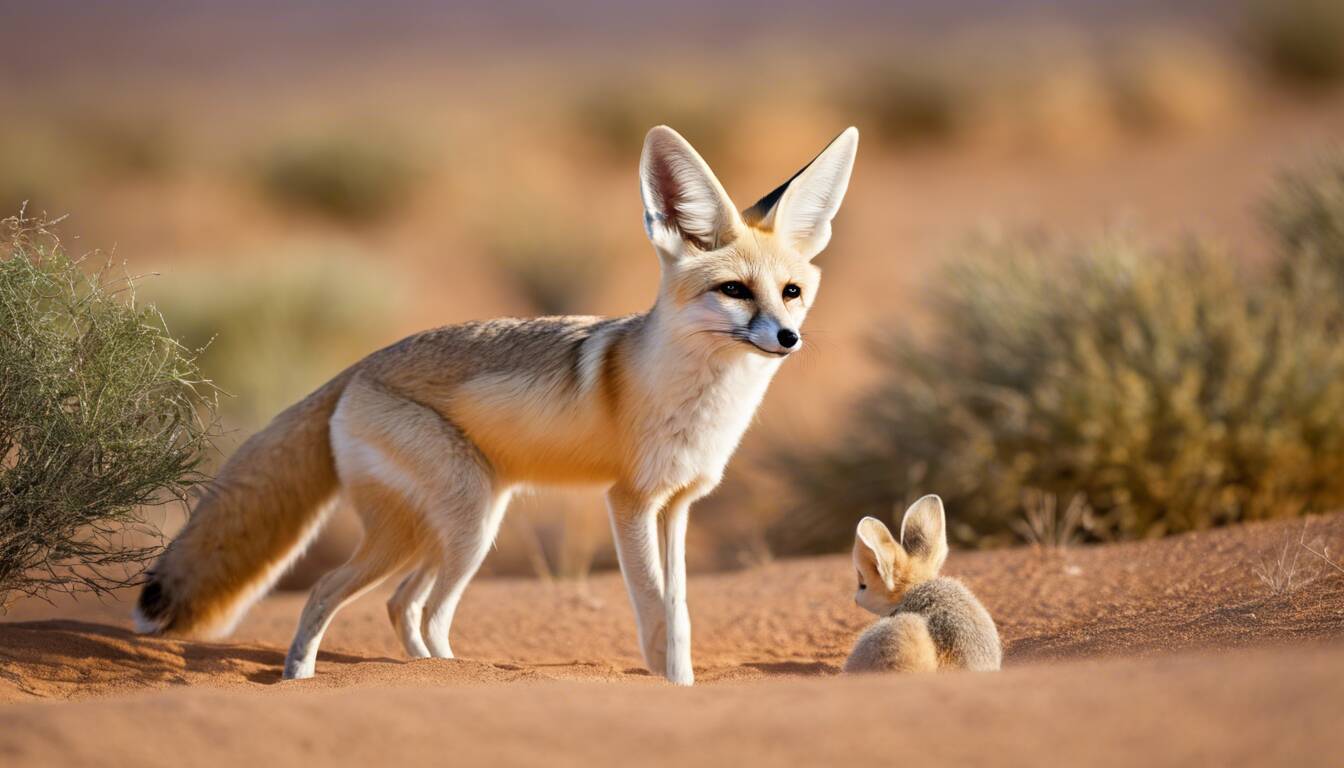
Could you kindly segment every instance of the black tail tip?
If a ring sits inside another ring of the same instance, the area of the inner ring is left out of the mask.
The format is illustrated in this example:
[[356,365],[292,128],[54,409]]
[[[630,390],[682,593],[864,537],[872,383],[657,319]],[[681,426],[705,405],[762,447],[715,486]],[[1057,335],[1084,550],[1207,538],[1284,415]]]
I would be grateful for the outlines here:
[[150,572],[138,598],[135,611],[138,630],[145,633],[160,632],[168,628],[171,603],[168,593],[156,573]]

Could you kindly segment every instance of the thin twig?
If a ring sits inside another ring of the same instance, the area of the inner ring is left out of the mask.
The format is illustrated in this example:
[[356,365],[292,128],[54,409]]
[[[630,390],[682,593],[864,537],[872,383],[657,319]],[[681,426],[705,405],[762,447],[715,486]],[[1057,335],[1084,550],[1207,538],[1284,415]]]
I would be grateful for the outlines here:
[[1318,558],[1327,565],[1343,574],[1344,572],[1344,567],[1329,558],[1328,553],[1328,549],[1318,552],[1304,542],[1300,545],[1305,550]]

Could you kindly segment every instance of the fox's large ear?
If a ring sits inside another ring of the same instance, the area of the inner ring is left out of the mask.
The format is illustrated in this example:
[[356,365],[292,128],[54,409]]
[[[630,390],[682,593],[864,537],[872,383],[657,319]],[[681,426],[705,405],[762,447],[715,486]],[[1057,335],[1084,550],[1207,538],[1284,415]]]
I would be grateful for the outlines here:
[[831,236],[831,221],[840,207],[850,179],[858,145],[858,130],[851,126],[833,140],[816,158],[787,181],[743,213],[744,220],[753,226],[773,232],[807,259],[813,258],[825,248]]
[[930,494],[919,499],[906,510],[901,523],[901,546],[912,559],[923,564],[934,574],[940,569],[948,553],[944,506],[940,497]]
[[896,574],[895,559],[899,554],[900,546],[884,523],[874,517],[865,517],[859,523],[856,534],[855,557],[871,563],[889,591],[894,590],[896,585],[895,578]]
[[676,259],[687,243],[701,250],[714,250],[732,240],[739,218],[734,206],[719,182],[703,159],[685,139],[669,127],[660,125],[650,130],[646,137],[640,165],[641,192],[645,211],[645,226],[650,239],[662,255]]

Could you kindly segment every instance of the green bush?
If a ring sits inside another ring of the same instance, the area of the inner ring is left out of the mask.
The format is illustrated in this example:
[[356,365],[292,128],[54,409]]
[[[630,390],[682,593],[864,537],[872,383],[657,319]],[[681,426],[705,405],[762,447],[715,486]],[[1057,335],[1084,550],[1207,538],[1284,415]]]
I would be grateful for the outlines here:
[[347,136],[334,136],[287,143],[272,148],[259,164],[258,183],[264,194],[278,204],[348,223],[366,223],[384,218],[409,199],[416,177],[411,160],[397,146],[354,134]]
[[17,217],[0,221],[0,604],[14,594],[43,595],[50,591],[104,590],[131,582],[160,548],[156,530],[141,516],[142,507],[180,499],[202,479],[196,470],[209,444],[210,403],[200,396],[201,379],[191,355],[170,336],[156,310],[136,305],[129,282],[112,280],[105,269],[87,274],[84,260],[69,258],[45,223]]
[[1248,20],[1251,35],[1257,50],[1271,73],[1291,85],[1318,88],[1337,85],[1344,81],[1344,5],[1337,0],[1251,0]]
[[881,382],[860,404],[846,442],[832,449],[782,456],[799,502],[772,530],[772,543],[779,553],[843,548],[861,515],[889,516],[891,509],[924,492],[940,492],[954,511],[953,532],[963,543],[990,544],[1007,542],[1031,495],[1082,496],[1094,511],[1088,535],[1096,540],[1152,536],[1242,521],[1332,509],[1344,504],[1344,346],[1338,343],[1344,296],[1339,289],[1340,263],[1315,257],[1337,247],[1341,206],[1337,165],[1332,173],[1289,181],[1276,199],[1274,220],[1284,243],[1284,280],[1251,284],[1229,264],[1228,255],[1197,244],[1159,250],[1120,236],[1085,245],[1030,239],[985,242],[975,258],[956,263],[932,291],[933,333],[920,337],[905,332],[874,340]]

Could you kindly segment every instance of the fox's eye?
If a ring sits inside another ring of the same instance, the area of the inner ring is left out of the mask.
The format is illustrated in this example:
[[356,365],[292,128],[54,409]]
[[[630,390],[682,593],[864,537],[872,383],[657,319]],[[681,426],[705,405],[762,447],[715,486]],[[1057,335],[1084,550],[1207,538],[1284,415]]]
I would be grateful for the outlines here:
[[860,583],[857,588],[861,591],[866,590],[866,584]]
[[751,292],[743,283],[736,281],[729,281],[720,285],[718,289],[721,293],[731,298],[738,299],[748,299],[752,296]]
[[794,299],[800,297],[801,293],[801,288],[795,284],[789,284],[784,287],[782,294],[785,299]]

